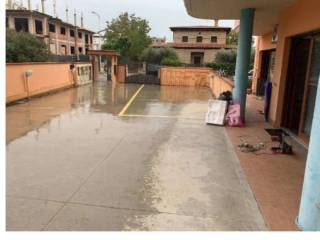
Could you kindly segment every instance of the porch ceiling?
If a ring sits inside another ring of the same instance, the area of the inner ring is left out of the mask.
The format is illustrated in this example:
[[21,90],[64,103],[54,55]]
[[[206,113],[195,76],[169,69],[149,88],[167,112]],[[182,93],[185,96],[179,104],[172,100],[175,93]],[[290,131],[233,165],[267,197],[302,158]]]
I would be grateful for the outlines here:
[[269,32],[273,30],[274,25],[278,23],[281,11],[293,4],[297,0],[184,0],[185,6],[189,15],[197,18],[208,19],[240,19],[240,10],[243,8],[256,8],[254,26],[253,35],[261,35]]

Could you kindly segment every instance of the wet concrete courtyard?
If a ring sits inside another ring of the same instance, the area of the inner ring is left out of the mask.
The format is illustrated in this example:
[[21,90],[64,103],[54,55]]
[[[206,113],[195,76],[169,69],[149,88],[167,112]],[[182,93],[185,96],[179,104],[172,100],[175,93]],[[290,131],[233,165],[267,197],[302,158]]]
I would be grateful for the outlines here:
[[95,84],[67,90],[7,107],[7,163],[6,167],[7,191],[7,230],[103,230],[107,231],[132,230],[266,230],[265,224],[253,195],[243,174],[236,155],[223,127],[205,125],[204,120],[208,99],[212,97],[208,88],[202,88],[125,84],[113,85],[102,81]]

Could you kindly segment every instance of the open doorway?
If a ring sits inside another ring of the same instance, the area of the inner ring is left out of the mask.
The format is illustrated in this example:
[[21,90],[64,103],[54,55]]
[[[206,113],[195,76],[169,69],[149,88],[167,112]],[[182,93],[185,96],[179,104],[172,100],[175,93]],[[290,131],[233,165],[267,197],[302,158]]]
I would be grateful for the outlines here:
[[312,34],[292,38],[291,45],[285,90],[283,114],[282,115],[282,126],[286,128],[303,139],[306,143],[309,140],[313,116],[315,102],[315,98],[317,89],[320,70],[320,34]]
[[264,96],[265,94],[265,89],[267,80],[269,80],[271,83],[273,79],[274,68],[275,58],[275,49],[271,49],[273,50],[268,50],[262,51],[261,62],[260,75],[257,81],[256,94],[258,96]]
[[203,64],[204,54],[203,52],[192,52],[191,55],[191,64],[196,65],[201,65]]

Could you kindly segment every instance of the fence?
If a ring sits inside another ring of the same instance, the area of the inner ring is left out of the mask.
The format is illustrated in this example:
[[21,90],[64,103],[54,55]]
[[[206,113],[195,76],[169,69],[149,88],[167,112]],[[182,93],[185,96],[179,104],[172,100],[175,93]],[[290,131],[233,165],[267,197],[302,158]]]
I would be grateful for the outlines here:
[[22,99],[46,93],[60,89],[72,86],[75,84],[77,77],[73,69],[74,65],[77,66],[77,63],[73,64],[69,63],[61,63],[44,62],[40,63],[10,63],[6,65],[6,102],[8,103]]
[[53,62],[89,62],[90,60],[89,56],[87,55],[79,55],[79,59],[76,55],[51,55],[50,57],[50,61]]
[[161,85],[174,86],[205,86],[210,88],[214,96],[217,97],[224,91],[232,91],[233,85],[233,81],[226,78],[220,76],[216,73],[210,68],[181,67],[162,67],[160,71],[160,81]]

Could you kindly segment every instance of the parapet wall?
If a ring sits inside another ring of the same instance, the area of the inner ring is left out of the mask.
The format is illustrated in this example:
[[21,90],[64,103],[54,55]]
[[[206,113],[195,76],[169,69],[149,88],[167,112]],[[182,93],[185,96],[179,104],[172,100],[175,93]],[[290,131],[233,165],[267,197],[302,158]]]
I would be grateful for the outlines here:
[[174,86],[196,86],[209,87],[211,90],[214,97],[218,97],[221,92],[228,91],[232,91],[233,87],[233,81],[226,78],[220,76],[216,73],[210,68],[186,67],[162,67],[160,73],[160,79],[161,85]]

